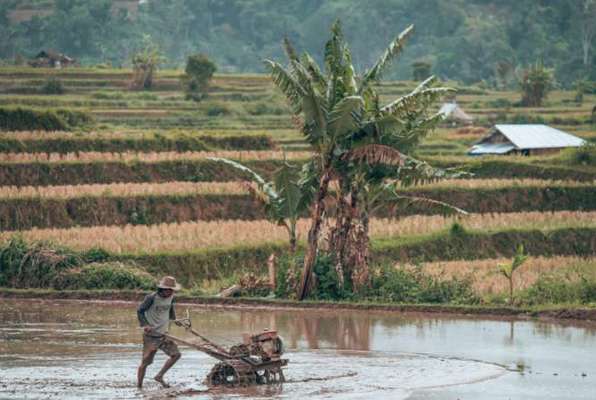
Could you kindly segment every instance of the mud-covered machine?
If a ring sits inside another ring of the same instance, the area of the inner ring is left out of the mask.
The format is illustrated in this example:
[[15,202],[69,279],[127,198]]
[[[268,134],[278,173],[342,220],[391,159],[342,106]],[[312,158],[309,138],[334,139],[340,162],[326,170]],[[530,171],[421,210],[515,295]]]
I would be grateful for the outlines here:
[[178,343],[192,347],[220,361],[211,370],[207,376],[205,383],[209,386],[230,386],[228,387],[281,383],[285,381],[282,368],[288,364],[288,360],[281,358],[283,351],[283,343],[276,331],[268,330],[246,337],[243,342],[227,349],[207,339],[192,328],[188,310],[186,318],[174,321],[177,325],[182,327],[188,332],[200,339],[199,343],[186,340],[167,334],[166,337]]

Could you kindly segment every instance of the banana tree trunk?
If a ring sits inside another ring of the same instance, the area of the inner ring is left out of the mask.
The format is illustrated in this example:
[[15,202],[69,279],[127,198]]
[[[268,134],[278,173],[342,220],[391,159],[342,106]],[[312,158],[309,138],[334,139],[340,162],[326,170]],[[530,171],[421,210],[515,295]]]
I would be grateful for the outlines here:
[[354,234],[355,242],[353,245],[352,254],[352,280],[355,293],[360,291],[369,284],[369,266],[370,256],[369,219],[369,211],[365,204],[360,216],[360,222]]
[[[340,193],[340,200],[338,203],[338,216],[332,238],[330,251],[335,255],[335,260],[336,264],[335,269],[338,276],[338,280],[341,288],[343,289],[345,277],[351,277],[350,252],[350,246],[353,244],[351,238],[353,233],[354,223],[354,218],[356,214],[358,202],[357,199],[357,190],[353,186],[348,193]],[[348,198],[349,202],[345,199]]]
[[323,216],[325,209],[325,199],[327,195],[331,174],[329,169],[326,169],[321,177],[318,190],[313,209],[311,226],[308,235],[308,241],[306,254],[304,259],[304,263],[301,281],[298,292],[298,299],[303,300],[308,294],[311,285],[312,271],[315,263],[318,250],[318,243],[323,221]]

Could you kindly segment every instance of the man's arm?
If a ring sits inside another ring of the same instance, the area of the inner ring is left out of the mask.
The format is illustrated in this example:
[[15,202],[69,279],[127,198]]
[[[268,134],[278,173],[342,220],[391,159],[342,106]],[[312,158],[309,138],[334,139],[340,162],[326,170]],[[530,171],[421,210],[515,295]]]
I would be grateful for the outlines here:
[[172,299],[169,316],[170,321],[171,320],[176,320],[175,305],[176,300],[174,299]]
[[154,294],[151,294],[146,296],[144,300],[139,306],[137,310],[137,316],[141,327],[147,326],[150,324],[149,323],[146,318],[144,313],[150,308],[154,301]]

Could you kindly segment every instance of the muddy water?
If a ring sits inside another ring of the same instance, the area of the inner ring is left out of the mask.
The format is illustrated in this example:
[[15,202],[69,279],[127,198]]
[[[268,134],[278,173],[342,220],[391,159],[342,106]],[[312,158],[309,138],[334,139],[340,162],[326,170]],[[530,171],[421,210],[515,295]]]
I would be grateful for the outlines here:
[[[160,354],[149,370],[145,389],[139,392],[135,387],[135,373],[140,357],[141,335],[136,323],[135,304],[125,303],[57,302],[0,300],[0,399],[28,399],[49,398],[72,399],[152,399],[167,398],[196,399],[258,398],[365,399],[596,399],[596,325],[575,326],[531,321],[502,321],[405,315],[393,313],[286,311],[210,309],[189,306],[193,326],[205,335],[227,346],[240,340],[242,333],[276,328],[284,338],[290,363],[285,373],[288,380],[284,385],[238,390],[212,391],[201,383],[215,361],[195,350],[182,347],[183,358],[166,376],[174,386],[169,390],[160,389],[151,379],[166,358]],[[172,334],[186,336],[179,328],[173,327]],[[179,315],[186,306],[178,305]]]

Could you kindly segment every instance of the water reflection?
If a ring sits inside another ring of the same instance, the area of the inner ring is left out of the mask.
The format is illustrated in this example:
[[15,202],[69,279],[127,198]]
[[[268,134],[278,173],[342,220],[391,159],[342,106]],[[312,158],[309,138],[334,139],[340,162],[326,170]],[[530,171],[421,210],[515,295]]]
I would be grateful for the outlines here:
[[[400,314],[346,311],[320,312],[309,310],[275,311],[267,310],[242,310],[238,311],[205,309],[189,306],[194,328],[226,345],[240,341],[243,333],[257,332],[266,329],[277,329],[284,338],[289,348],[370,350],[376,332],[387,339],[409,337],[413,333],[418,340],[425,340],[430,335],[444,339],[453,326],[461,326],[462,318],[432,318]],[[58,339],[80,341],[97,345],[137,343],[140,332],[136,322],[135,304],[128,303],[1,300],[0,305],[0,348],[5,347],[8,340],[43,340],[50,344]],[[581,329],[570,329],[571,325],[556,324],[537,321],[533,322],[495,321],[494,326],[508,327],[503,336],[503,345],[513,347],[524,344],[516,336],[517,324],[530,331],[523,334],[547,338],[555,337],[559,340],[567,342],[580,340],[591,341],[596,333],[595,325],[588,325]],[[469,319],[469,324],[481,326],[492,323]],[[187,306],[178,305],[178,311],[181,315]],[[174,329],[177,334],[185,334],[181,331]]]

